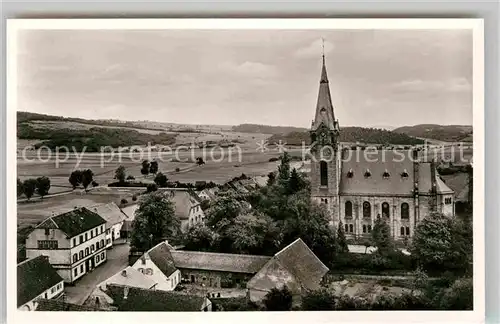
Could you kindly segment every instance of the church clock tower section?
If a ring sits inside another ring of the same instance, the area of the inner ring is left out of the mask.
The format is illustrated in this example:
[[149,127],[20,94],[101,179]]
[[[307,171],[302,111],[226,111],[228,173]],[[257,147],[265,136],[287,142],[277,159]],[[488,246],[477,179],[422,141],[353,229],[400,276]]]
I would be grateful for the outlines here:
[[339,134],[339,129],[338,120],[335,120],[334,110],[332,104],[324,56],[323,54],[321,76],[315,116],[310,130],[311,142],[311,198],[318,203],[326,204],[331,216],[331,220],[334,225],[338,222],[339,208],[340,159]]

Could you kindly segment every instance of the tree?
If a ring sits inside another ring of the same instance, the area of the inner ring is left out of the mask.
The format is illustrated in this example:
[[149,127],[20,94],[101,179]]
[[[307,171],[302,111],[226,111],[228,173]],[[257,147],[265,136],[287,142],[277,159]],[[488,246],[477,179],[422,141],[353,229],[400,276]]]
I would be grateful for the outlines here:
[[279,166],[278,167],[278,180],[280,184],[282,187],[286,187],[286,185],[288,182],[290,175],[290,162],[291,160],[289,155],[287,152],[283,152],[285,153],[281,156],[281,161]]
[[164,195],[160,193],[154,193],[145,196],[140,201],[137,209],[135,213],[136,216],[133,222],[133,229],[131,235],[131,246],[138,251],[146,251],[157,244],[165,240],[174,242],[178,242],[180,234],[180,220],[175,214],[175,208],[172,202]]
[[472,278],[461,278],[463,279],[456,280],[450,288],[444,290],[444,293],[436,299],[436,303],[439,303],[439,308],[445,310],[472,310],[474,302],[473,293],[473,282]]
[[28,179],[23,182],[23,191],[29,201],[31,197],[32,197],[35,192],[37,183],[36,179]]
[[200,204],[200,209],[201,207],[202,211],[206,211],[210,206],[211,204],[209,200],[208,199],[204,199]]
[[248,214],[246,215],[241,215],[237,216],[223,234],[227,241],[231,247],[231,253],[242,254],[259,254],[264,247],[264,243],[268,229],[271,225],[272,220],[270,218],[263,215],[256,215]]
[[142,163],[142,166],[140,171],[142,175],[147,176],[149,173],[150,168],[150,164],[148,160],[144,160]]
[[17,179],[17,197],[23,196],[22,195],[24,192],[23,182],[18,178]]
[[226,221],[230,221],[238,216],[242,210],[241,203],[237,201],[235,197],[227,195],[229,196],[222,196],[215,200],[209,210],[207,210],[207,216],[206,220],[208,226],[215,227],[221,227],[226,223],[220,224],[222,220]]
[[156,161],[152,161],[150,164],[150,166],[149,173],[154,174],[156,174],[158,171],[158,162]]
[[448,270],[459,273],[464,273],[470,266],[472,259],[472,229],[470,223],[462,221],[456,218],[451,219],[441,214],[432,214],[422,220],[416,228],[410,249],[412,256],[422,268],[432,274],[439,273]]
[[87,191],[87,187],[92,183],[93,179],[93,172],[89,169],[87,169],[82,172],[82,184],[85,190],[86,191]]
[[428,286],[428,276],[426,272],[420,267],[419,267],[413,272],[414,280],[412,286],[412,288],[410,294],[413,294],[415,290],[422,289]]
[[41,196],[42,200],[44,196],[47,195],[50,189],[50,179],[47,177],[43,176],[36,179],[36,192]]
[[310,311],[320,311],[335,310],[335,296],[331,292],[326,289],[321,289],[317,290],[307,291],[302,297],[302,309]]
[[218,238],[218,234],[216,233],[210,228],[204,224],[197,224],[189,229],[186,236],[184,245],[186,250],[199,251],[213,251],[215,246],[217,245]]
[[202,157],[197,157],[196,159],[196,163],[198,166],[202,165],[206,164],[205,163]]
[[349,252],[348,246],[345,234],[344,229],[343,223],[340,221],[338,225],[337,232],[337,236],[336,238],[340,253],[345,253]]
[[270,292],[266,294],[263,302],[266,307],[267,311],[289,311],[292,306],[292,295],[290,291],[286,285],[282,289],[272,288]]
[[276,176],[275,172],[269,172],[268,176],[267,185],[267,186],[271,186],[274,185],[274,184],[276,180]]
[[158,186],[154,183],[151,183],[147,185],[147,190],[146,188],[147,193],[149,193],[154,192],[158,190]]
[[391,231],[389,225],[379,215],[374,224],[373,229],[371,233],[373,243],[377,248],[377,253],[384,255],[393,251],[394,251],[394,243],[391,235]]
[[155,177],[154,182],[160,187],[167,187],[168,182],[168,178],[161,172],[159,172]]
[[288,183],[288,192],[289,194],[293,194],[305,188],[306,184],[302,177],[294,167],[290,175],[290,177]]
[[79,186],[82,182],[82,171],[80,170],[74,170],[70,175],[69,179],[68,179],[73,188],[74,189]]
[[121,184],[123,184],[124,183],[126,178],[125,167],[120,165],[120,166],[116,169],[114,178]]

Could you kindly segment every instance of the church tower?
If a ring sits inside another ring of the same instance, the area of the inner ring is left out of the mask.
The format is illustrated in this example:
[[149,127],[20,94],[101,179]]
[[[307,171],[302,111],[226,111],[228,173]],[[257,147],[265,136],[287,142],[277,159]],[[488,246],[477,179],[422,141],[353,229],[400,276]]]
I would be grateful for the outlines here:
[[318,203],[325,203],[332,217],[330,221],[334,224],[338,223],[339,211],[339,199],[340,165],[339,128],[338,122],[335,118],[334,111],[329,86],[324,53],[322,59],[322,68],[317,102],[315,116],[310,130],[311,144],[311,198]]

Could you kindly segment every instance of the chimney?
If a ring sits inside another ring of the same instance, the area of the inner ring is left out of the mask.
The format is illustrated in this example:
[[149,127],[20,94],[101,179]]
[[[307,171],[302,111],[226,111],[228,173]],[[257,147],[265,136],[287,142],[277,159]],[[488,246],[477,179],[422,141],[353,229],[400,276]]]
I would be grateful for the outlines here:
[[129,288],[130,287],[124,287],[124,294],[123,299],[127,300],[126,299],[128,298]]
[[127,274],[126,270],[122,270],[121,274],[123,277],[127,277]]

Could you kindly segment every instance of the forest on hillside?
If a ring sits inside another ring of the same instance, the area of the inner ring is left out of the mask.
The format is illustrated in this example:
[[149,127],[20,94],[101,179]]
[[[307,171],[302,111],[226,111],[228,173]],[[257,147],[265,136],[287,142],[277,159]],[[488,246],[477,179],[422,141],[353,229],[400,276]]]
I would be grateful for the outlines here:
[[[340,142],[375,144],[390,145],[411,145],[424,144],[423,140],[412,137],[402,133],[398,133],[382,129],[357,127],[346,127],[341,129],[340,134]],[[311,143],[310,136],[308,131],[296,132],[291,132],[284,135],[276,134],[270,137],[269,142],[272,143],[277,143],[281,140],[289,145],[301,145],[304,141],[306,145]]]
[[472,137],[473,131],[472,126],[462,125],[447,125],[425,124],[420,124],[420,125],[400,127],[395,129],[394,132],[400,133],[415,137],[426,138],[449,142],[460,142],[458,141],[472,142]]

